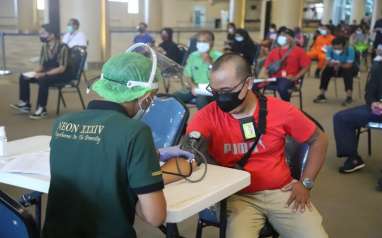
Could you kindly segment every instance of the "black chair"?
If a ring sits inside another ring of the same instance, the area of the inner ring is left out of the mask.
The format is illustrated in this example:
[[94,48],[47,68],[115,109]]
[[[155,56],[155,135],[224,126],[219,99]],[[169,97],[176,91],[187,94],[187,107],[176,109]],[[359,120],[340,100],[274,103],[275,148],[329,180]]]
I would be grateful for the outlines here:
[[[302,89],[304,81],[304,77],[299,78],[293,87],[289,92],[292,98],[296,93],[299,98],[299,102],[300,110],[303,110],[303,94]],[[265,93],[268,91],[272,92],[275,97],[276,97],[277,93],[277,86],[275,85],[268,85],[263,89],[263,93]]]
[[63,92],[77,92],[83,109],[85,109],[85,104],[79,87],[85,64],[87,58],[87,54],[86,50],[82,47],[74,47],[70,49],[69,58],[69,64],[68,66],[73,78],[69,82],[56,84],[50,87],[58,90],[58,97],[56,113],[58,116],[60,113],[60,109],[61,101],[65,108],[66,107],[66,103],[64,99]]
[[[286,152],[286,159],[290,167],[292,176],[296,179],[299,180],[307,163],[309,148],[309,144],[301,144],[297,142],[290,137],[286,137],[286,144],[285,148]],[[226,202],[225,200],[216,205],[220,207],[220,214],[219,219],[217,215],[216,209],[206,209],[200,212],[197,227],[196,238],[202,238],[202,231],[204,227],[213,226],[219,228],[219,238],[226,238],[226,226],[227,222],[226,207]],[[264,238],[268,237],[277,238],[280,236],[267,219],[264,226],[261,230],[258,238]],[[309,115],[305,113],[305,115],[309,118],[322,130],[324,130],[322,126],[319,122]]]
[[33,218],[24,208],[24,207],[10,197],[6,194],[0,190],[0,238],[39,238],[39,232],[36,226],[35,222]]
[[371,157],[372,153],[372,149],[371,134],[371,130],[382,130],[382,122],[369,122],[365,127],[357,129],[356,133],[357,137],[357,145],[359,142],[360,135],[366,132],[367,133],[368,147],[368,156]]

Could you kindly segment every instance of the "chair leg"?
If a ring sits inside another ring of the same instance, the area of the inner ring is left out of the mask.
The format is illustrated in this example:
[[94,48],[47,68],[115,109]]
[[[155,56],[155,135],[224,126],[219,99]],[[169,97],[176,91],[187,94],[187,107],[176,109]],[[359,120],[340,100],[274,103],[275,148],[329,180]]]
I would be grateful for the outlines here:
[[59,88],[58,95],[57,105],[56,112],[57,117],[60,113],[60,109],[61,97],[61,92],[60,94],[61,90]]
[[370,158],[372,154],[372,148],[371,133],[371,129],[369,128],[367,129],[368,143],[368,154]]
[[356,130],[357,145],[358,148],[359,142],[361,131],[363,129],[359,128]]
[[358,79],[358,90],[359,98],[362,99],[361,86],[361,78],[358,76],[357,75]]
[[300,88],[299,92],[299,96],[300,106],[300,110],[303,111],[303,98],[302,91]]
[[197,225],[196,238],[202,238],[203,224],[204,223],[200,220],[199,220]]
[[226,199],[220,202],[220,218],[219,216],[220,225],[219,238],[226,238],[226,234],[227,220],[227,203]]
[[64,107],[66,108],[67,107],[66,102],[64,98],[62,92],[61,94],[61,99]]
[[85,109],[85,104],[80,90],[79,87],[76,87],[77,92],[79,96],[81,104],[83,109]]
[[335,93],[335,97],[338,98],[338,94],[337,85],[337,79],[334,79],[334,85]]

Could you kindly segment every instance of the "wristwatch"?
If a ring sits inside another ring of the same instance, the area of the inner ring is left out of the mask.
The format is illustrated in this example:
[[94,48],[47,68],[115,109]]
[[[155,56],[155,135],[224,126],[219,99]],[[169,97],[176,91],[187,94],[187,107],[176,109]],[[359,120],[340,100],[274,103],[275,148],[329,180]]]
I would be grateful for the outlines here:
[[312,179],[308,178],[304,178],[302,182],[303,185],[306,189],[311,190],[314,186],[314,181]]

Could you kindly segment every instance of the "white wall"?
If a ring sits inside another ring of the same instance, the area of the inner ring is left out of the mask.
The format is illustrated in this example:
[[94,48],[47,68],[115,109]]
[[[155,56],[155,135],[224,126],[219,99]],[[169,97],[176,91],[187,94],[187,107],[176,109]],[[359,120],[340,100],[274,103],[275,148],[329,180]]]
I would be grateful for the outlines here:
[[17,17],[15,14],[15,7],[14,0],[0,0],[0,27],[16,27],[17,25]]
[[113,28],[122,28],[133,27],[137,26],[140,22],[144,21],[144,0],[140,1],[140,13],[138,14],[128,14],[127,3],[119,2],[109,2],[109,17],[110,27]]

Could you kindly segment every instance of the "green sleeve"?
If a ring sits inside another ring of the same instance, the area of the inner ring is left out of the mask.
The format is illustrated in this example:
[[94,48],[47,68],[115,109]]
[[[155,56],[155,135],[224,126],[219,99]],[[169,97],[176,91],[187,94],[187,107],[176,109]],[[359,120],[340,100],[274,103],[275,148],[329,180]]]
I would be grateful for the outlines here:
[[128,181],[131,188],[138,194],[144,194],[162,190],[164,187],[161,170],[159,164],[159,159],[154,145],[152,136],[151,131],[148,126],[144,126],[138,133],[132,143],[129,162],[128,161],[127,167]]
[[183,74],[184,74],[184,76],[191,78],[192,78],[192,72],[193,62],[193,58],[192,53],[187,60],[186,66],[185,66]]

